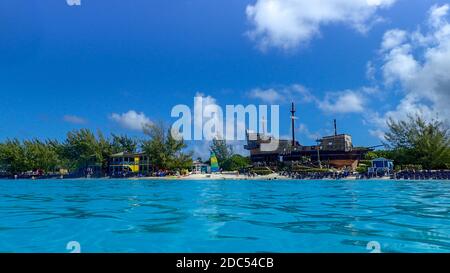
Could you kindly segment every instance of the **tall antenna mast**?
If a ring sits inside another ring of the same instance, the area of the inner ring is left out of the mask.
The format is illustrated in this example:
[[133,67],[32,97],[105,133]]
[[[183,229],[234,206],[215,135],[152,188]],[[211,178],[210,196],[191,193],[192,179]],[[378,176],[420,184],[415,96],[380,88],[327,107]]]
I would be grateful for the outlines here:
[[290,110],[291,114],[291,118],[292,134],[292,146],[294,147],[296,146],[295,135],[295,114],[296,112],[294,102],[292,102],[291,111]]
[[261,119],[262,123],[262,134],[265,135],[265,129],[266,121],[267,121],[263,115],[262,117],[262,121]]
[[336,137],[337,135],[337,123],[335,118],[334,120],[334,133]]

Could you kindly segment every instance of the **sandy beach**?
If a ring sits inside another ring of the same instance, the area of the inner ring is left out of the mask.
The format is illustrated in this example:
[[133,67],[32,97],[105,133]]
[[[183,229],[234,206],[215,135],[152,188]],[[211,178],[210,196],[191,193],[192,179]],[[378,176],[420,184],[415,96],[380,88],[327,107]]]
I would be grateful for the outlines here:
[[193,174],[185,176],[176,176],[156,177],[152,177],[130,178],[133,180],[268,180],[287,179],[291,178],[277,174],[273,174],[262,176],[252,176],[252,177],[244,175],[240,175],[236,173],[224,173],[220,174]]

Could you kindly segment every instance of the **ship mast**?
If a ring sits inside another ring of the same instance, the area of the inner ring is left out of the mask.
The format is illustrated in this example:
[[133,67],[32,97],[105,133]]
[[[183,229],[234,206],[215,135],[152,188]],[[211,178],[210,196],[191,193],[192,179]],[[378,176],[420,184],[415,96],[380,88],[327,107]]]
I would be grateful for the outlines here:
[[334,133],[336,137],[337,135],[337,123],[335,118],[334,120]]
[[295,135],[295,114],[296,112],[294,102],[292,102],[291,111],[290,110],[291,114],[291,118],[292,134],[292,146],[294,147],[296,146]]
[[261,119],[262,123],[262,134],[265,135],[265,130],[266,132],[265,127],[267,120],[266,121],[265,116],[262,116],[262,121]]

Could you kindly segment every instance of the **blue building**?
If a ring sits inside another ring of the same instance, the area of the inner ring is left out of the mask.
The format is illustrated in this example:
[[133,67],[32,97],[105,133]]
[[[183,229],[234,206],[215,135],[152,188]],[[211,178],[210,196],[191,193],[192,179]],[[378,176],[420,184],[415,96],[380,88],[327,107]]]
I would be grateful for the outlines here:
[[373,167],[369,168],[369,173],[389,173],[393,172],[394,168],[394,164],[393,161],[385,158],[379,158],[372,160],[372,166]]

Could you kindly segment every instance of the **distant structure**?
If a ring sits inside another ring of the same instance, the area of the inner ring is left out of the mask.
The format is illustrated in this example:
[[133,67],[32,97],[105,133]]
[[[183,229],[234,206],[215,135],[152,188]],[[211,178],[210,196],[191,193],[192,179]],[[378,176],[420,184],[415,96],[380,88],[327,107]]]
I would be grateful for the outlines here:
[[295,138],[295,115],[296,111],[294,103],[292,103],[290,112],[291,114],[292,140],[280,139],[278,149],[275,151],[266,152],[261,150],[261,144],[268,143],[273,139],[269,136],[267,136],[263,133],[255,133],[247,131],[247,144],[243,147],[249,151],[251,160],[254,165],[272,165],[284,162],[301,162],[305,157],[310,158],[311,162],[316,162],[318,166],[327,165],[338,169],[347,168],[356,169],[360,160],[362,160],[366,153],[373,150],[372,148],[354,148],[351,135],[345,134],[338,134],[336,120],[334,120],[334,135],[330,136],[325,136],[317,140],[317,145],[309,146],[302,146]]
[[337,122],[335,118],[334,121],[334,135],[337,136]]
[[132,153],[123,152],[115,154],[110,156],[109,169],[109,176],[120,176],[124,174],[147,175],[151,173],[152,169],[148,156],[144,153]]
[[369,173],[373,173],[377,174],[382,173],[387,173],[389,174],[393,172],[394,170],[394,164],[393,160],[388,159],[384,158],[378,158],[373,160],[372,161],[372,168],[371,166],[368,170]]
[[214,152],[211,152],[210,163],[210,169],[212,173],[220,172],[219,171],[219,167],[218,160]]
[[211,171],[210,165],[207,164],[202,162],[201,160],[195,160],[195,162],[194,160],[191,168],[192,172],[192,173],[197,174],[203,174],[210,173]]
[[293,147],[298,146],[295,144],[297,144],[295,140],[295,112],[296,112],[294,103],[292,101],[291,112],[291,122],[292,138],[292,145]]

